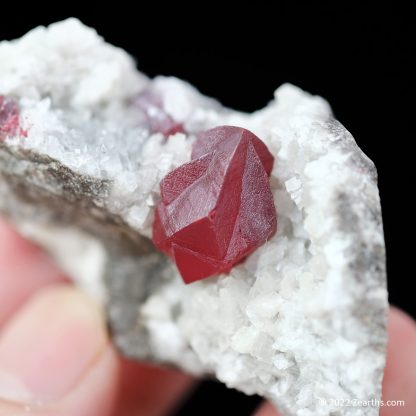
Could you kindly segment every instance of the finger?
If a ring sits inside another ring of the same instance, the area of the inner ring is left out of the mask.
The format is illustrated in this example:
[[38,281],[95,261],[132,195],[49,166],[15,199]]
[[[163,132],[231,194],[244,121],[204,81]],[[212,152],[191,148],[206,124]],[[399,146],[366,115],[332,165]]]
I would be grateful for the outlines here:
[[152,366],[135,363],[128,360],[123,360],[121,366],[121,383],[120,394],[116,414],[126,416],[132,415],[153,416],[157,416],[167,414],[188,394],[196,382],[193,378],[178,371],[168,370]]
[[[389,319],[389,335],[387,361],[383,384],[383,400],[385,405],[381,409],[381,416],[413,416],[416,408],[416,324],[414,320],[402,311],[396,308],[391,308]],[[387,406],[388,401],[397,401],[402,399],[406,405],[401,406],[400,403],[393,406]]]
[[25,240],[19,235],[8,225],[0,219],[0,329],[12,315],[35,291],[52,283],[60,282],[64,281],[63,274],[40,249]]
[[26,415],[28,410],[32,410],[36,415],[84,416],[96,416],[111,415],[117,391],[117,384],[119,369],[116,355],[109,343],[102,312],[89,298],[70,287],[63,286],[44,289],[30,299],[6,325],[0,337],[0,414]]
[[262,404],[258,411],[257,410],[253,416],[280,416],[282,415],[278,412],[276,410],[270,403],[266,403]]

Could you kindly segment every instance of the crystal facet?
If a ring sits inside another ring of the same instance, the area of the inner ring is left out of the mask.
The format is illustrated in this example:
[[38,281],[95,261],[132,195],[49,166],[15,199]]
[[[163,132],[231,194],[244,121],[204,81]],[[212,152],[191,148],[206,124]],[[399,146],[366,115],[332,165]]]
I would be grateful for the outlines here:
[[162,101],[158,95],[151,91],[147,90],[139,94],[135,100],[137,107],[143,112],[149,129],[151,133],[161,133],[166,138],[178,132],[184,132],[183,125],[177,122],[164,110]]
[[9,136],[13,136],[19,133],[19,109],[16,103],[12,100],[6,97],[0,96],[0,142],[5,140]]
[[268,178],[275,160],[264,143],[250,131],[242,128],[230,126],[221,126],[200,134],[193,147],[192,161],[181,166],[168,174],[161,182],[161,200],[157,208],[153,230],[153,241],[158,248],[173,258],[185,282],[190,283],[220,273],[228,271],[271,237],[276,232],[276,212]]

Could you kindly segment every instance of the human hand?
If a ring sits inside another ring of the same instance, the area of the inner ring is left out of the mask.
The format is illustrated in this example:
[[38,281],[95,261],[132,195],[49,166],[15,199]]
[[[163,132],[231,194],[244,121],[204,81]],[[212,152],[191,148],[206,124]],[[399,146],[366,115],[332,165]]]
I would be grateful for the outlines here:
[[[18,236],[10,227],[0,220],[0,415],[26,415],[31,413],[40,416],[103,416],[107,415],[128,416],[132,415],[149,416],[165,415],[174,405],[195,383],[191,377],[180,373],[132,363],[118,357],[108,338],[102,311],[94,302],[70,286],[57,267],[38,249]],[[415,383],[416,379],[416,325],[406,314],[393,308],[389,323],[390,339],[384,389],[384,400],[406,400],[406,407],[386,407],[382,409],[382,416],[396,416],[413,415],[416,407]],[[256,412],[255,416],[277,416],[276,411],[267,403]]]

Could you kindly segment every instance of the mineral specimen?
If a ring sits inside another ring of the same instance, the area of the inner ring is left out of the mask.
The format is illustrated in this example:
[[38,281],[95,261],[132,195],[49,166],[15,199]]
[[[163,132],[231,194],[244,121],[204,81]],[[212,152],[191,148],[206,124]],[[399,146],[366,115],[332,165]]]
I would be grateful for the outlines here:
[[[376,416],[378,407],[339,407],[343,401],[379,399],[385,359],[387,302],[383,232],[374,164],[363,154],[348,131],[334,119],[327,101],[287,84],[278,88],[273,101],[265,108],[250,115],[236,112],[200,95],[194,88],[175,78],[156,77],[152,81],[136,70],[134,60],[121,50],[103,42],[96,33],[73,19],[44,28],[38,28],[19,40],[0,44],[0,95],[15,98],[20,107],[20,122],[28,137],[8,134],[0,143],[0,211],[24,233],[45,247],[80,286],[104,303],[115,344],[126,356],[171,364],[195,374],[213,375],[228,385],[250,394],[257,393],[271,400],[284,415],[309,416]],[[270,172],[270,187],[278,214],[277,233],[228,273],[185,286],[174,264],[156,250],[151,242],[155,206],[160,199],[160,181],[173,170],[190,161],[195,133],[221,125],[232,125],[246,128],[262,139],[276,160]],[[148,88],[158,93],[167,114],[185,128],[166,141],[160,133],[151,135],[133,99]]]
[[222,126],[207,131],[201,134],[193,147],[192,156],[193,160],[169,173],[161,182],[161,201],[156,210],[153,232],[153,240],[157,247],[173,258],[185,282],[190,283],[215,274],[225,273],[270,238],[276,230],[276,214],[268,176],[272,169],[274,159],[262,141],[247,129],[230,126]]

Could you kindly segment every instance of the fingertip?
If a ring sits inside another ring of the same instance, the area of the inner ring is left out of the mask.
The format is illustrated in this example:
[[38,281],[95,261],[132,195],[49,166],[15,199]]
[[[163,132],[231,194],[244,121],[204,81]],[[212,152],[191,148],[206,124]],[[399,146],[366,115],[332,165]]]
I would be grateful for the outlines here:
[[48,408],[53,410],[52,415],[58,414],[61,416],[113,416],[115,407],[119,397],[120,364],[116,352],[112,346],[109,344],[103,352],[88,370],[84,377],[74,387],[69,394],[57,403]]
[[[42,290],[29,301],[6,326],[0,340],[0,396],[4,404],[13,402],[17,405],[33,406],[37,403],[43,403],[44,407],[38,414],[47,414],[52,409],[60,409],[56,414],[98,415],[106,414],[103,409],[111,407],[116,393],[116,380],[118,376],[118,365],[116,355],[109,343],[102,311],[98,305],[76,289],[68,287],[55,287]],[[87,414],[84,409],[90,409]]]
[[9,223],[0,217],[0,260],[7,259],[8,256],[14,256],[16,252],[18,254],[30,253],[34,251],[39,251],[38,247],[27,240]]
[[281,412],[280,414],[271,403],[267,402],[262,404],[261,404],[259,408],[255,413],[254,416],[281,416]]
[[8,224],[0,218],[0,327],[4,325],[11,316],[38,290],[52,284],[63,283],[67,281],[62,272],[40,248],[26,240],[21,236]]
[[[408,314],[396,307],[392,307],[390,311],[388,325],[389,338],[387,349],[387,360],[383,383],[383,399],[385,403],[393,401],[396,405],[385,406],[381,408],[381,416],[411,416],[413,411],[416,407],[416,323]],[[404,401],[404,405],[400,404]]]
[[119,363],[116,353],[112,347],[108,346],[104,352],[96,362],[85,375],[85,377],[64,397],[56,402],[42,403],[19,403],[10,401],[6,401],[0,398],[0,415],[26,416],[28,414],[34,414],[38,416],[108,416],[112,416],[119,413],[114,412],[119,395]]
[[406,333],[416,331],[416,321],[407,313],[401,309],[395,306],[391,306],[389,316],[389,329],[395,333],[405,332]]

